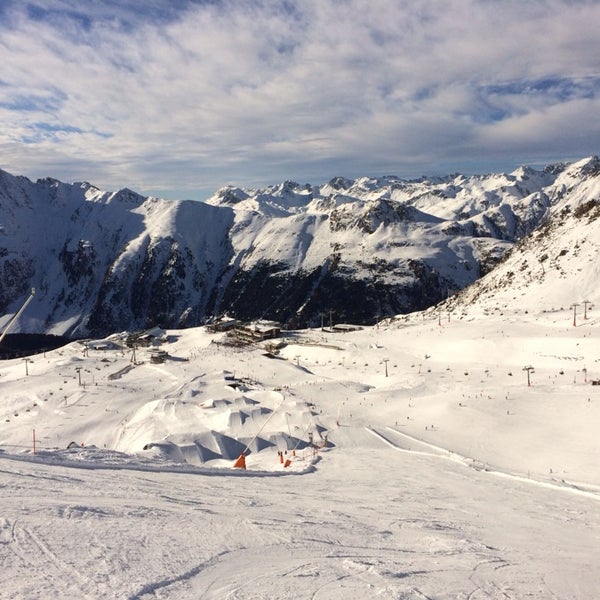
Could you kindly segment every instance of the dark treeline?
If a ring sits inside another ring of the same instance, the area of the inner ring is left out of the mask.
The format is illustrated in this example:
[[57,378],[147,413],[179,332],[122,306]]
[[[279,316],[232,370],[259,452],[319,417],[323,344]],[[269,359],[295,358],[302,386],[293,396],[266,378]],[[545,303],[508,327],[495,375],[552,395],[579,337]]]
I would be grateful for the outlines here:
[[72,341],[71,339],[63,336],[50,335],[44,334],[7,334],[0,345],[0,360],[29,356],[58,348]]

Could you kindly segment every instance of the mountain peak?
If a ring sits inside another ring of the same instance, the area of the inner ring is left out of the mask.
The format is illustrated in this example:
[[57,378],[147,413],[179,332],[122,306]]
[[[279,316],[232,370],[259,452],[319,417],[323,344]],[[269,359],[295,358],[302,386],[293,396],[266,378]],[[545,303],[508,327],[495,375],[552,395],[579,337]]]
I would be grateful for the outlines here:
[[130,189],[126,187],[113,193],[109,194],[107,199],[107,203],[113,203],[115,202],[124,204],[137,206],[142,204],[147,198]]

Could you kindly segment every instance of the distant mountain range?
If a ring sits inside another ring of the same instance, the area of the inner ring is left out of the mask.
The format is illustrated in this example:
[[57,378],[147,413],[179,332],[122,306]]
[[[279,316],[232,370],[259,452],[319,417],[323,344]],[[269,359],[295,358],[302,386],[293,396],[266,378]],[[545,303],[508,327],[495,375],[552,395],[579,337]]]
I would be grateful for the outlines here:
[[[0,331],[35,287],[37,293],[13,330],[81,337],[154,326],[178,328],[201,324],[225,313],[242,319],[271,318],[291,327],[315,326],[325,321],[368,323],[387,316],[424,309],[452,296],[448,304],[475,303],[480,296],[508,293],[534,281],[541,294],[561,272],[564,257],[579,253],[581,285],[594,288],[581,293],[596,293],[598,278],[582,273],[597,267],[600,184],[600,161],[596,156],[569,164],[555,164],[538,171],[524,166],[511,173],[407,180],[392,176],[351,180],[338,177],[323,185],[300,185],[290,181],[260,190],[223,187],[205,202],[164,200],[140,195],[128,189],[108,193],[88,183],[65,184],[54,179],[32,180],[0,171]],[[455,294],[489,273],[477,286]]]
[[550,212],[545,220],[532,233],[516,243],[491,272],[443,303],[441,308],[462,313],[476,309],[486,313],[501,312],[508,307],[531,312],[549,312],[567,308],[573,309],[574,322],[581,323],[584,315],[597,315],[600,302],[600,162],[595,158],[577,163],[562,173],[553,187],[555,191]]

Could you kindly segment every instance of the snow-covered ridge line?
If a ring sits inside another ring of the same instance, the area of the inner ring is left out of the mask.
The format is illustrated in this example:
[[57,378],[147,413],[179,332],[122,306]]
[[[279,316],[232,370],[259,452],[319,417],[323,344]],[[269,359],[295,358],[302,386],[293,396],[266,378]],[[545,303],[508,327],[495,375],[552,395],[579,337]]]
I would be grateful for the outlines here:
[[224,187],[205,202],[169,201],[140,195],[128,189],[106,193],[87,183],[66,184],[50,178],[35,182],[0,171],[0,328],[18,309],[26,292],[35,287],[36,297],[13,331],[101,337],[115,330],[194,326],[225,313],[244,319],[269,318],[292,327],[318,326],[323,314],[334,314],[336,322],[372,323],[382,317],[424,309],[471,284],[492,269],[513,246],[568,210],[583,222],[599,196],[600,160],[593,156],[569,165],[554,165],[541,170],[522,167],[511,173],[410,180],[395,177],[347,179],[337,177],[322,186],[287,182],[258,191]]

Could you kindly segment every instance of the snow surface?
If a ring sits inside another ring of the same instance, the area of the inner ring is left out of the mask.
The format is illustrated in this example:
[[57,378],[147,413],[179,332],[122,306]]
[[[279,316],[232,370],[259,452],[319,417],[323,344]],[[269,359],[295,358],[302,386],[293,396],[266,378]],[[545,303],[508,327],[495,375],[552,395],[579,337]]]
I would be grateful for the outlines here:
[[[600,584],[600,473],[598,469],[600,406],[600,361],[596,309],[573,326],[570,308],[527,310],[512,308],[490,314],[466,307],[462,313],[416,313],[355,331],[308,330],[283,333],[286,344],[274,358],[262,344],[239,348],[224,344],[224,336],[200,328],[169,332],[159,347],[170,355],[163,364],[150,363],[150,348],[126,349],[121,335],[83,345],[76,342],[48,354],[0,362],[0,484],[3,499],[0,517],[0,598],[64,598],[343,599],[354,598],[595,598]],[[248,445],[246,470],[232,468],[235,460]],[[533,366],[528,387],[525,366]]]

